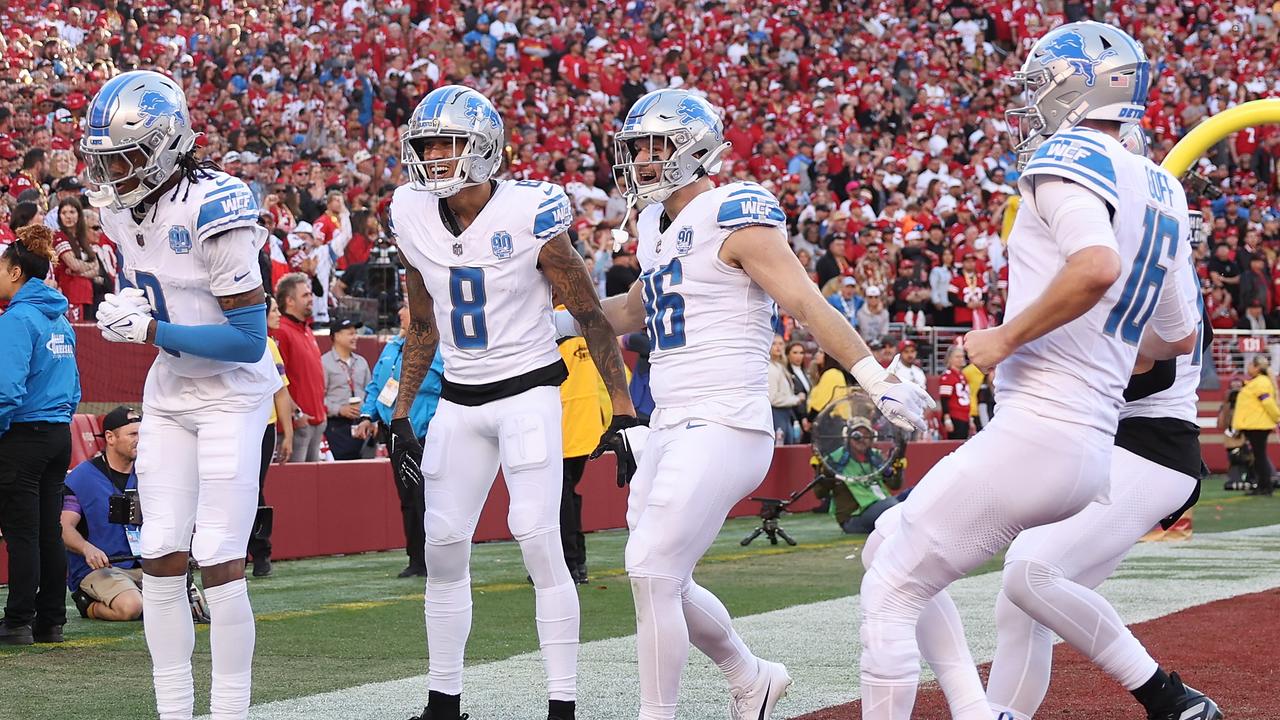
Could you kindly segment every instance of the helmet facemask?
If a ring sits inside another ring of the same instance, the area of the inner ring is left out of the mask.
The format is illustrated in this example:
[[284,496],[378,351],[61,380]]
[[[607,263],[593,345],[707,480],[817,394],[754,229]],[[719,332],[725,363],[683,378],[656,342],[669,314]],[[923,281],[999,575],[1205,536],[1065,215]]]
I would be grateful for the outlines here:
[[[615,158],[613,170],[615,180],[630,206],[642,206],[663,202],[677,190],[706,175],[712,175],[719,171],[721,154],[730,146],[727,142],[715,149],[689,152],[699,138],[692,132],[683,128],[667,134],[617,135],[614,142]],[[642,162],[635,160],[642,155],[648,159]]]
[[[176,162],[166,171],[160,157],[165,151],[158,146],[174,129],[158,127],[138,141],[110,148],[91,148],[82,146],[81,151],[86,167],[86,178],[90,187],[86,194],[91,205],[97,208],[110,207],[117,210],[133,208],[141,203],[153,192],[167,181],[177,166]],[[180,153],[189,152],[191,148],[179,148],[182,138],[177,136],[171,149]],[[112,171],[113,164],[118,166],[117,159],[128,169],[118,174]],[[136,186],[126,191],[120,188],[131,180],[137,180]]]
[[[411,180],[416,186],[440,198],[450,197],[464,188],[483,183],[492,172],[480,173],[485,176],[477,181],[472,169],[496,160],[497,148],[487,147],[487,140],[479,132],[417,129],[409,128],[401,135],[402,161]],[[446,157],[426,159],[427,141],[435,139],[447,139],[452,148]],[[457,162],[452,173],[447,173],[448,165]]]

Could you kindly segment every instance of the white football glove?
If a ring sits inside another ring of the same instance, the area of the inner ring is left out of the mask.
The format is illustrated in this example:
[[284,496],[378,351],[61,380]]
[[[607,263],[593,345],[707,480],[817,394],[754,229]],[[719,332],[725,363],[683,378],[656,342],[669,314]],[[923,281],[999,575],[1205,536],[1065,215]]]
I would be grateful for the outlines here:
[[555,310],[553,313],[553,321],[555,328],[557,338],[572,337],[578,337],[583,334],[576,320],[568,310]]
[[925,390],[912,383],[893,382],[889,373],[873,357],[869,356],[854,365],[851,371],[857,381],[869,394],[882,413],[896,426],[903,430],[925,431],[927,427],[924,415],[928,410],[935,407],[935,403]]
[[113,342],[124,342],[145,344],[148,330],[152,321],[150,304],[143,290],[135,288],[127,288],[118,294],[107,294],[97,308],[97,325],[104,339]]

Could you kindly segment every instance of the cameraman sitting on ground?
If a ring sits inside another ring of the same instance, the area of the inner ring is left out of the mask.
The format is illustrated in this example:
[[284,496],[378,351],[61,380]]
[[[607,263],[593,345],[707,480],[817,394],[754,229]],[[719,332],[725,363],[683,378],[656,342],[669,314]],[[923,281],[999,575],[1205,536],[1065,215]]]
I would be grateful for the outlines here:
[[80,464],[68,474],[61,518],[62,533],[68,556],[68,587],[83,618],[115,621],[137,620],[142,614],[142,570],[137,560],[128,560],[111,565],[109,557],[134,556],[124,525],[108,523],[109,497],[136,488],[137,478],[133,471],[136,458],[141,415],[130,407],[119,406],[106,415],[103,422],[106,449],[100,454]]
[[830,511],[846,534],[869,534],[874,530],[876,519],[887,509],[897,504],[885,482],[899,487],[901,480],[896,464],[886,465],[884,457],[872,444],[875,434],[872,424],[863,417],[850,421],[850,430],[845,447],[837,449],[822,459],[819,471],[822,475],[815,487],[815,493],[820,498],[831,497]]

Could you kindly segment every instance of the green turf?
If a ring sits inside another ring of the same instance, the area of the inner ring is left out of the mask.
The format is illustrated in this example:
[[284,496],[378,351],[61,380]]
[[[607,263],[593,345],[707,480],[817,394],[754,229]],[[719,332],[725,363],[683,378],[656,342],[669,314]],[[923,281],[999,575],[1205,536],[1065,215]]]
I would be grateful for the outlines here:
[[[390,552],[277,563],[275,577],[251,581],[251,595],[259,619],[254,701],[259,703],[425,673],[426,669],[420,581],[394,578],[404,564],[404,553]],[[0,720],[103,717],[103,692],[110,692],[113,718],[152,718],[148,657],[140,623],[116,624],[81,620],[71,608],[67,645],[0,650]],[[752,614],[852,594],[861,578],[861,564],[845,557],[861,549],[862,537],[842,535],[828,516],[805,514],[785,517],[782,524],[802,543],[797,547],[771,547],[761,538],[745,549],[737,543],[759,521],[752,519],[730,520],[695,575],[699,581],[721,597],[734,615]],[[533,600],[515,544],[494,543],[476,546],[473,555],[475,622],[468,648],[468,662],[496,660],[537,649],[532,613]],[[626,635],[635,631],[630,588],[621,570],[624,532],[593,533],[587,540],[594,582],[581,588],[583,642]],[[1198,532],[1214,532],[1275,523],[1280,501],[1225,493],[1217,478],[1209,480],[1194,522]],[[209,665],[207,626],[198,631],[196,651],[197,708],[207,708]],[[98,688],[101,692],[57,692],[68,683],[77,688]],[[998,568],[998,558],[982,569]]]

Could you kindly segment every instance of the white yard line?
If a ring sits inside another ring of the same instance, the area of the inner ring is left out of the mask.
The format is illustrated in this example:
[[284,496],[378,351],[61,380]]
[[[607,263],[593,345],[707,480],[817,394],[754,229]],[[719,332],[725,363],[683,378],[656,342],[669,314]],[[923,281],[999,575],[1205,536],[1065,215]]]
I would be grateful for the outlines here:
[[[1280,525],[1218,534],[1197,534],[1192,542],[1140,544],[1102,589],[1128,623],[1142,622],[1220,599],[1280,587],[1280,529]],[[734,624],[756,654],[787,664],[795,680],[789,696],[778,707],[780,718],[804,713],[857,699],[858,625],[860,614],[855,596],[738,618]],[[424,675],[254,706],[251,720],[400,720],[420,711],[427,692]],[[537,652],[467,668],[463,710],[476,720],[539,719],[545,712],[542,665]],[[579,717],[595,720],[630,720],[638,714],[634,636],[586,643],[580,648]],[[996,636],[992,606],[998,589],[998,572],[964,579],[950,588],[963,617],[976,661],[991,661]],[[727,717],[728,689],[715,667],[693,650],[684,675],[680,711],[681,720],[723,719]]]

